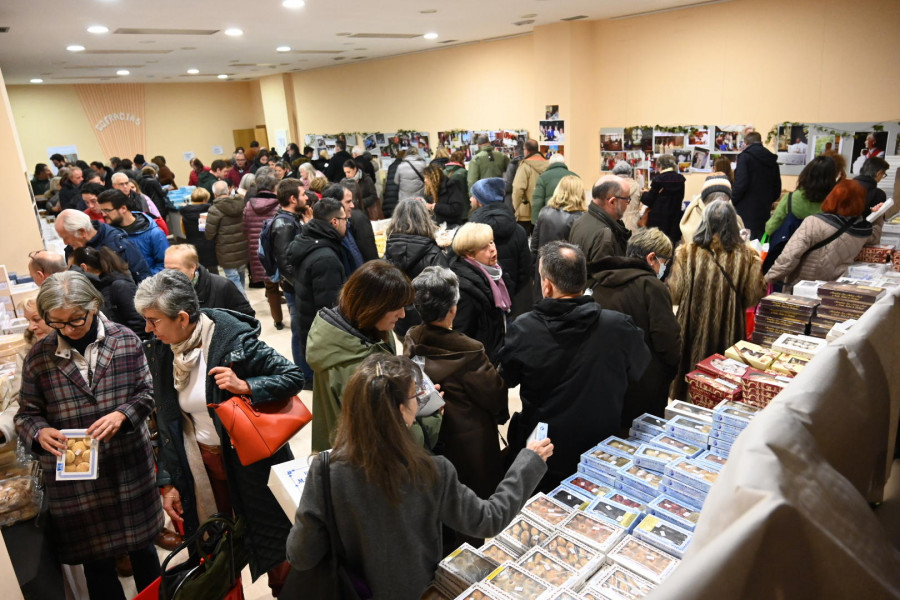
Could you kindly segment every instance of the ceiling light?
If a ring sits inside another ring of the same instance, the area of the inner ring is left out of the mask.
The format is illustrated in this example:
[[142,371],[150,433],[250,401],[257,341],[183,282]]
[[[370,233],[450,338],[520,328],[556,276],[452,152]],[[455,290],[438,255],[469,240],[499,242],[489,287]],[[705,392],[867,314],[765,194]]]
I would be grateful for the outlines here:
[[243,35],[243,31],[241,29],[237,28],[229,28],[224,31],[224,34],[229,36],[233,36],[234,37]]
[[304,0],[283,0],[282,5],[286,8],[293,9],[297,9],[302,8],[306,5]]
[[428,9],[424,10],[419,10],[420,14],[433,14],[439,12],[435,9]]
[[87,32],[94,34],[103,34],[108,33],[109,29],[105,26],[101,25],[92,25],[87,28]]
[[424,39],[431,40],[436,39],[438,38],[438,34],[433,32],[430,32],[423,35]]
[[191,68],[187,70],[187,74],[196,75],[194,74],[199,74],[199,70],[195,68]]
[[30,80],[30,83],[36,84],[43,83],[43,79],[39,78],[34,78]]
[[534,13],[531,13],[523,15],[522,14],[522,18],[525,19],[532,18],[537,16],[538,15]]
[[280,46],[276,48],[277,53],[278,52],[290,52],[292,47],[288,46]]
[[130,75],[130,71],[125,69],[121,69],[116,71],[116,74],[120,76],[125,76]]
[[228,79],[228,75],[226,74],[219,74],[217,77],[218,79],[223,80]]
[[66,50],[72,52],[80,52],[85,50],[85,47],[80,45],[70,45],[66,47]]

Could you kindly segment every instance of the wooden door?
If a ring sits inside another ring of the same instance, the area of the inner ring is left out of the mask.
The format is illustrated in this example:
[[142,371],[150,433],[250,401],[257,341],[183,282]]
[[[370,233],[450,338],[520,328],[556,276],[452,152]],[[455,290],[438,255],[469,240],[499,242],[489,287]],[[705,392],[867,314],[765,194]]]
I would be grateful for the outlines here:
[[267,129],[265,125],[257,125],[254,130],[254,139],[259,143],[261,148],[269,148]]
[[252,129],[237,129],[233,130],[233,136],[235,147],[243,147],[245,150],[249,148],[250,144],[255,138],[255,130],[251,128]]

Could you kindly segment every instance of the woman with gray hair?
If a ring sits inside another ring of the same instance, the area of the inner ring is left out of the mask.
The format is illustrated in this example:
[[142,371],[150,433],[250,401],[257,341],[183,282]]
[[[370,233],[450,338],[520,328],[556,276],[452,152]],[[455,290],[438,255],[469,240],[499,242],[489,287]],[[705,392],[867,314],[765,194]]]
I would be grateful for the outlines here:
[[[434,239],[438,229],[434,223],[424,202],[420,199],[403,199],[396,207],[386,231],[387,237],[384,259],[400,269],[411,281],[428,267],[435,266],[448,267],[449,262],[447,257]],[[412,326],[420,324],[422,320],[415,306],[408,306],[406,310],[406,316],[398,321],[394,330],[401,339]]]
[[669,154],[664,154],[656,157],[656,167],[658,174],[652,180],[649,190],[643,193],[641,201],[649,210],[646,226],[659,228],[667,235],[674,245],[678,243],[681,236],[679,225],[683,211],[682,206],[685,190],[685,178],[677,171],[677,162],[674,156]]
[[260,326],[256,320],[240,313],[216,309],[201,309],[191,281],[181,271],[165,270],[141,283],[135,297],[135,305],[146,321],[146,331],[156,335],[149,353],[152,370],[160,440],[157,481],[163,492],[163,508],[174,522],[182,522],[188,535],[215,512],[237,515],[252,533],[245,540],[253,580],[268,571],[269,585],[276,596],[286,578],[285,545],[291,524],[267,486],[270,467],[294,458],[287,445],[268,458],[246,466],[240,463],[224,426],[209,405],[218,405],[234,395],[248,395],[253,405],[284,400],[300,392],[304,382],[301,369],[259,340]]
[[671,398],[687,400],[684,376],[700,361],[714,353],[721,353],[745,336],[745,311],[757,304],[765,292],[760,257],[741,237],[735,210],[731,202],[716,200],[707,205],[700,225],[690,242],[677,248],[671,274],[667,281],[673,304],[678,306],[676,317],[681,328],[684,341],[677,373],[672,385]]
[[432,266],[424,269],[413,281],[416,307],[424,323],[409,330],[404,343],[406,355],[412,358],[423,357],[425,373],[441,387],[446,405],[439,437],[440,452],[456,467],[460,482],[471,488],[483,499],[489,498],[501,480],[504,472],[496,427],[509,419],[506,385],[486,354],[483,344],[452,328],[460,295],[458,276],[448,268]]
[[624,180],[628,183],[630,200],[625,213],[622,218],[623,223],[628,230],[634,232],[639,228],[638,224],[641,214],[641,199],[642,193],[641,186],[634,178],[634,169],[630,164],[624,161],[618,161],[612,169],[612,174],[617,176]]
[[[37,311],[54,332],[37,342],[29,353],[23,367],[20,408],[15,418],[17,433],[26,447],[40,455],[57,551],[64,564],[83,564],[90,598],[125,598],[115,567],[115,557],[128,552],[139,592],[159,577],[159,560],[153,544],[164,523],[154,472],[154,460],[146,421],[153,408],[153,383],[140,340],[132,331],[105,318],[99,311],[104,299],[83,274],[68,270],[48,277],[37,296]],[[86,429],[90,445],[98,444],[97,478],[74,481],[56,479],[57,457],[64,457],[66,464],[74,463],[77,454],[85,451],[85,441],[61,433],[68,429]]]

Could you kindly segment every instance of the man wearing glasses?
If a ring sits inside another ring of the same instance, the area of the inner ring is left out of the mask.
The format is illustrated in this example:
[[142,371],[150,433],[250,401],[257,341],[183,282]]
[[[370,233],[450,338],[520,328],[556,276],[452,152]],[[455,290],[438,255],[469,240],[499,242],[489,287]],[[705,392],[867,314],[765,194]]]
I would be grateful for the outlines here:
[[169,245],[166,235],[156,224],[152,219],[142,212],[132,212],[128,205],[128,197],[118,189],[103,191],[98,197],[98,206],[106,224],[116,227],[124,231],[139,250],[144,257],[152,275],[164,269],[165,252]]
[[572,226],[569,236],[569,242],[578,245],[585,253],[589,265],[605,257],[612,256],[625,256],[626,247],[631,234],[621,220],[630,202],[629,186],[626,181],[616,175],[607,175],[600,178],[595,184],[592,190],[592,201],[587,212],[577,219]]
[[67,259],[75,249],[90,246],[98,250],[103,246],[107,246],[116,253],[128,264],[133,280],[138,283],[152,274],[142,253],[123,231],[99,221],[93,221],[83,212],[72,209],[62,210],[55,222],[55,228],[57,233],[66,245],[66,255]]

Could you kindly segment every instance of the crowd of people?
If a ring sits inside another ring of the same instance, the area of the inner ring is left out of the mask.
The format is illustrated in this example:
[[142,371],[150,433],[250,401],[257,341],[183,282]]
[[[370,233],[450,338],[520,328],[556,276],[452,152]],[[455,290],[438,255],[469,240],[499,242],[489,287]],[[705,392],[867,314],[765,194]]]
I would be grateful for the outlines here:
[[[334,513],[348,564],[377,597],[418,598],[447,547],[497,534],[535,489],[548,490],[574,471],[581,454],[646,411],[661,417],[669,398],[686,399],[684,376],[699,361],[746,336],[745,315],[764,295],[767,283],[790,286],[800,279],[835,279],[864,245],[878,239],[884,219],[865,220],[885,200],[876,186],[889,168],[883,158],[869,158],[855,181],[846,178],[839,154],[810,160],[793,191],[782,194],[781,178],[758,134],[749,132],[733,174],[727,161],[707,178],[700,193],[684,207],[685,181],[671,155],[656,157],[656,175],[643,190],[626,162],[588,187],[558,153],[547,159],[529,139],[520,158],[496,152],[484,136],[468,167],[461,151],[440,150],[430,165],[413,149],[393,162],[384,177],[361,147],[314,159],[314,150],[291,144],[283,156],[255,145],[209,165],[191,160],[189,203],[177,208],[166,196],[176,181],[163,156],[71,164],[58,157],[58,183],[46,164],[37,165],[32,183],[66,248],[63,256],[44,250],[30,253],[29,272],[41,289],[28,314],[35,343],[25,362],[16,428],[25,445],[40,454],[49,475],[66,441],[60,429],[85,428],[102,444],[100,477],[74,485],[47,479],[51,520],[64,564],[82,564],[91,598],[122,598],[115,567],[127,555],[139,590],[154,580],[160,568],[153,545],[163,532],[164,514],[190,533],[215,512],[233,513],[247,525],[251,577],[267,574],[274,595],[296,585],[315,586],[324,573],[316,567],[330,555],[322,474],[330,472]],[[266,484],[270,466],[293,458],[288,447],[253,465],[242,465],[212,408],[234,394],[251,396],[254,404],[286,399],[304,388],[312,390],[312,450],[317,453],[293,524],[284,514]],[[275,328],[283,329],[283,299],[290,315],[291,357],[283,357],[263,341],[245,286],[264,288]],[[783,249],[764,274],[759,252],[746,242],[780,230],[787,221],[797,222]],[[427,378],[439,385],[444,408],[423,414]],[[383,259],[378,255],[371,221],[389,218]],[[547,423],[552,441],[527,442],[538,423]],[[518,386],[522,410],[510,416],[509,389]],[[415,558],[398,564],[387,547],[403,548]],[[179,211],[182,232],[169,232],[167,215]],[[508,450],[504,452],[497,429],[508,422]],[[150,415],[158,447],[152,452]]]

